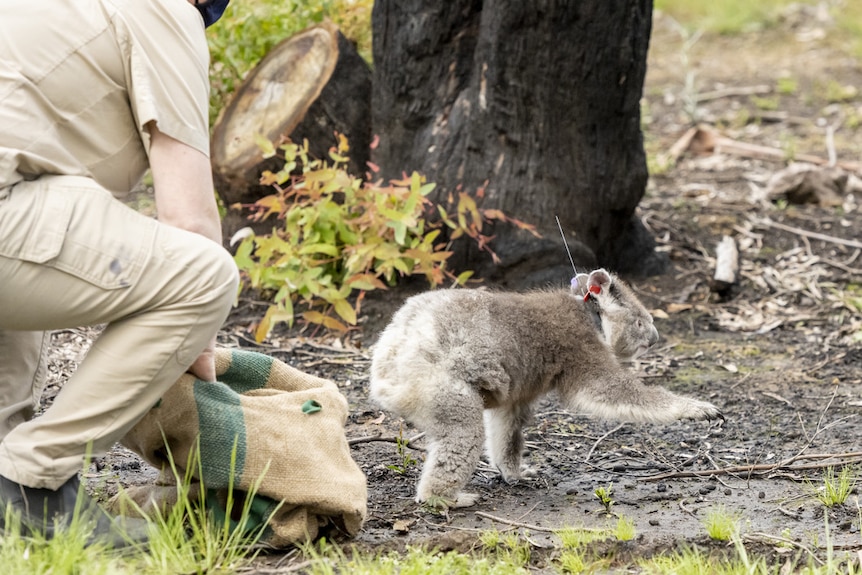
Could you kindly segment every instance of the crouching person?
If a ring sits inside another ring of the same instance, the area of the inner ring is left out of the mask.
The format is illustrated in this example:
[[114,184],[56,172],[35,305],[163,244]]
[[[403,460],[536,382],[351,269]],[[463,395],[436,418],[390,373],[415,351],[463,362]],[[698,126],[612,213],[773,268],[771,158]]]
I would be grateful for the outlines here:
[[[81,490],[77,476],[86,454],[104,452],[125,434],[186,370],[205,381],[215,380],[214,341],[235,297],[239,274],[229,254],[223,248],[209,160],[208,99],[208,50],[203,29],[219,18],[229,0],[79,0],[72,2],[8,0],[0,26],[0,527],[10,511],[20,516],[24,530],[49,536],[70,522],[77,506],[93,522],[93,539],[115,546],[146,539],[145,525],[109,517]],[[45,378],[46,330],[101,324],[106,327],[48,410],[32,418]],[[148,167],[153,175],[158,221],[135,212],[117,200],[139,181]]]

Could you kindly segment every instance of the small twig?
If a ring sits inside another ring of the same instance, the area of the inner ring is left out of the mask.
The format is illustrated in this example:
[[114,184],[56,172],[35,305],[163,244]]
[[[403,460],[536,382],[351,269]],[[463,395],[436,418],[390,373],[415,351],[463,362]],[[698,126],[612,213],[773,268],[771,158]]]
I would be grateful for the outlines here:
[[773,91],[772,87],[768,85],[757,85],[753,86],[733,86],[708,92],[702,92],[695,97],[698,103],[729,97],[768,94]]
[[846,272],[852,275],[862,275],[862,268],[853,268],[846,265],[842,263],[833,261],[825,258],[821,258],[821,262],[825,264],[836,268]]
[[[553,533],[559,530],[559,528],[548,528],[536,525],[528,524],[499,517],[480,511],[475,511],[475,515],[497,522],[515,527],[527,529],[533,531]],[[578,530],[593,532],[603,532],[603,529],[591,528],[583,528],[579,527]]]
[[584,462],[587,462],[590,458],[592,454],[597,447],[603,440],[623,427],[626,424],[621,423],[597,439],[585,457]]
[[756,220],[756,224],[767,227],[778,229],[813,239],[855,248],[862,248],[862,242],[840,238],[806,230],[800,228],[789,226],[775,222],[768,218],[765,218]]
[[695,513],[685,506],[685,499],[681,499],[678,503],[679,506],[682,511],[687,514],[693,517],[696,517]]
[[799,514],[783,508],[781,505],[777,505],[777,507],[778,511],[787,516],[797,520],[801,519],[801,515]]
[[408,448],[418,451],[425,451],[425,448],[421,447],[413,446],[412,443],[423,437],[426,434],[423,432],[411,438],[405,439],[396,436],[388,437],[383,437],[382,434],[378,434],[370,436],[364,436],[347,440],[348,445],[352,446],[364,443],[378,442],[399,443]]
[[528,510],[518,518],[518,522],[519,521],[523,519],[538,507],[539,503],[538,501],[536,504],[535,504]]
[[[862,452],[852,452],[843,454],[817,454],[804,457],[795,456],[774,464],[760,464],[733,466],[717,469],[667,472],[660,474],[642,477],[637,479],[651,482],[671,478],[694,477],[703,477],[717,475],[726,475],[738,473],[751,475],[756,473],[760,474],[774,472],[781,470],[787,472],[826,468],[841,464],[845,465],[862,461]],[[826,459],[839,458],[845,458],[841,461],[829,463],[818,463],[798,465],[791,465],[787,463],[801,459],[816,459],[818,458]]]

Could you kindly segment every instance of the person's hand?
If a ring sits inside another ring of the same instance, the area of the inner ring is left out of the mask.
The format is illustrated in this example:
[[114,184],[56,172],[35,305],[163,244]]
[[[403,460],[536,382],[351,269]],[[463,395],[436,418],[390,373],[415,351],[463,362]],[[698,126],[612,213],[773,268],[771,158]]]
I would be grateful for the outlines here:
[[211,382],[216,381],[215,358],[215,337],[201,353],[194,363],[186,370],[202,381]]

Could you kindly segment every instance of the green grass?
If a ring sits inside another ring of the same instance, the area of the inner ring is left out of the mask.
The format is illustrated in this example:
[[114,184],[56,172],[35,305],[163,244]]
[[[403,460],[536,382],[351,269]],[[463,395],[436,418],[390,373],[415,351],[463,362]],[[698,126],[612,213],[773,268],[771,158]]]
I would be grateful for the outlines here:
[[617,540],[622,541],[633,541],[637,533],[635,524],[633,520],[624,516],[620,515],[615,526],[613,533]]
[[[231,574],[247,569],[258,553],[257,545],[266,525],[250,530],[251,505],[262,478],[250,488],[242,506],[234,505],[233,488],[228,490],[226,506],[236,512],[236,522],[217,521],[206,506],[206,489],[193,490],[191,472],[182,477],[173,466],[174,477],[179,477],[177,489],[177,504],[164,511],[156,511],[146,516],[130,499],[123,502],[130,515],[144,516],[148,525],[149,541],[147,545],[117,550],[108,548],[98,542],[87,546],[90,525],[74,516],[66,528],[59,530],[52,539],[22,534],[18,520],[8,508],[4,519],[6,527],[0,537],[0,565],[3,573],[22,575],[65,574],[106,575]],[[186,469],[195,469],[200,465],[196,450],[192,450]],[[235,465],[236,450],[233,451],[231,464]]]
[[703,523],[709,537],[716,541],[729,541],[739,532],[739,519],[738,515],[727,510],[722,504],[709,510],[704,518]]
[[818,487],[813,487],[817,499],[825,506],[829,508],[844,504],[848,497],[852,491],[857,479],[854,470],[851,466],[843,466],[839,472],[836,472],[834,467],[828,467],[825,472],[822,481],[822,485]]
[[[737,533],[728,538],[736,553],[713,555],[695,547],[659,554],[649,558],[630,560],[615,559],[613,552],[603,555],[596,551],[595,542],[619,540],[619,521],[616,529],[563,528],[555,534],[558,541],[557,549],[534,555],[531,535],[513,530],[480,532],[471,552],[442,551],[414,546],[400,552],[359,550],[352,546],[338,546],[325,540],[301,546],[301,553],[291,561],[302,568],[294,570],[291,563],[283,565],[284,571],[318,575],[519,575],[540,571],[544,573],[621,572],[690,575],[769,575],[791,567],[791,572],[812,575],[862,575],[861,567],[844,563],[831,549],[828,522],[820,539],[826,542],[826,557],[818,560],[799,554],[793,556],[751,557]],[[23,537],[13,531],[0,539],[0,564],[5,572],[20,575],[53,574],[119,575],[228,574],[255,573],[253,541],[233,536],[199,516],[201,523],[196,526],[183,517],[185,512],[171,513],[151,524],[153,538],[149,549],[118,552],[97,546],[85,547],[86,531],[74,528],[50,541]]]
[[[817,5],[819,0],[714,0],[706,2],[687,0],[655,0],[654,7],[671,16],[687,30],[701,30],[705,32],[726,35],[732,35],[761,30],[775,26],[783,10],[793,4]],[[862,3],[855,0],[831,3],[829,10],[834,22],[834,29],[829,28],[827,42],[857,57],[862,59]]]
[[655,8],[668,14],[686,27],[721,34],[734,34],[766,28],[774,25],[782,8],[800,0],[759,0],[755,2],[748,0],[714,0],[707,2],[697,2],[689,0],[655,0]]

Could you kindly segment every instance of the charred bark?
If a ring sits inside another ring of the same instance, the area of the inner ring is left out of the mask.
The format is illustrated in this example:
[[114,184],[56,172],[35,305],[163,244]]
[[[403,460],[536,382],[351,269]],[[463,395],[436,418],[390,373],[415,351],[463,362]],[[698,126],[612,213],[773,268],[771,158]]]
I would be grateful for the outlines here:
[[416,169],[438,184],[438,199],[453,190],[474,191],[487,183],[483,207],[494,207],[537,226],[544,238],[534,241],[507,226],[497,226],[496,250],[503,260],[503,269],[493,270],[472,253],[461,254],[487,277],[501,276],[516,283],[521,276],[544,278],[570,267],[553,216],[559,216],[579,266],[602,265],[626,273],[657,273],[661,262],[653,251],[653,240],[633,213],[646,188],[647,172],[640,123],[640,109],[652,15],[652,0],[539,0],[524,2],[517,0],[375,0],[373,16],[374,45],[373,124],[381,142],[372,157],[386,179]]

